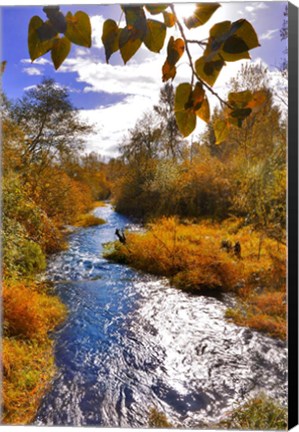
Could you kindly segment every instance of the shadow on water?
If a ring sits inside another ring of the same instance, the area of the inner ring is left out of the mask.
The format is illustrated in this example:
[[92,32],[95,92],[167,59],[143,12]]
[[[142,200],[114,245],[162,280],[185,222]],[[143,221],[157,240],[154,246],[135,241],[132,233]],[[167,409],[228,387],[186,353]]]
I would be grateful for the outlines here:
[[42,401],[35,421],[35,425],[84,425],[136,427],[147,426],[149,409],[154,407],[165,412],[171,423],[185,427],[195,427],[201,422],[215,421],[246,397],[264,391],[285,403],[287,390],[286,375],[287,358],[285,346],[281,342],[225,321],[226,299],[218,296],[199,296],[177,290],[164,279],[141,273],[122,265],[111,263],[101,257],[102,244],[115,239],[115,229],[125,227],[131,223],[128,219],[114,212],[111,205],[94,210],[96,215],[107,220],[107,224],[76,231],[69,237],[70,249],[52,257],[48,265],[47,278],[55,282],[55,290],[69,309],[68,319],[52,336],[55,341],[55,358],[58,371],[51,388]]

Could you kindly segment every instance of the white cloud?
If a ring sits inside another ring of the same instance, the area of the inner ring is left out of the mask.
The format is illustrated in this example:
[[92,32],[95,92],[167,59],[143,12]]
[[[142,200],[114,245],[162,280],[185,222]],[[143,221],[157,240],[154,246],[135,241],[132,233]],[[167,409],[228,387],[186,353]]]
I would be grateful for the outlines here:
[[269,7],[266,3],[262,2],[257,2],[259,3],[255,3],[255,9],[260,9],[260,10],[264,9],[268,9]]
[[246,6],[245,9],[247,12],[252,12],[256,9],[252,6]]
[[23,68],[23,72],[24,72],[29,75],[32,76],[38,76],[43,75],[43,72],[39,69],[35,67],[29,67],[27,68]]
[[89,123],[94,125],[95,133],[86,137],[86,147],[88,151],[94,151],[99,153],[104,156],[112,157],[118,154],[118,147],[124,137],[128,132],[129,129],[133,128],[143,112],[152,108],[155,101],[149,97],[136,95],[127,97],[121,102],[112,105],[91,110],[81,110],[80,113],[81,118]]
[[[145,49],[140,49],[135,57],[125,65],[113,65],[100,62],[97,54],[92,51],[79,48],[74,53],[75,57],[68,58],[56,73],[76,73],[76,81],[84,85],[83,92],[87,95],[91,92],[100,94],[98,106],[94,109],[80,111],[81,117],[96,125],[95,134],[87,137],[86,143],[88,151],[96,151],[105,156],[114,156],[117,152],[117,147],[124,136],[136,123],[144,111],[152,108],[159,98],[159,91],[163,84],[161,69],[166,57],[166,46],[160,54],[153,54]],[[206,38],[210,27],[215,23],[227,19],[238,19],[238,9],[232,13],[230,4],[224,4],[217,11],[210,21],[208,27],[203,26],[191,31],[186,30],[186,37],[199,40]],[[237,62],[230,62],[223,68],[219,77],[214,86],[214,90],[225,100],[228,92],[228,84],[231,78],[237,75],[241,69],[241,65],[249,61],[245,60]],[[104,18],[99,15],[91,18],[93,30],[93,47],[102,48],[101,35]],[[186,58],[180,62],[174,83],[175,88],[180,82],[190,82],[191,76],[191,70]],[[114,99],[118,97],[123,100],[110,106],[103,106],[102,93],[114,95]],[[218,99],[207,91],[212,112],[215,107],[220,105]],[[197,127],[192,136],[196,136],[204,130],[207,125],[198,118]],[[262,9],[266,7],[263,2],[246,4],[254,15],[254,9]],[[190,48],[192,57],[198,58],[202,53],[197,44],[193,44]],[[167,40],[172,33],[168,31]]]
[[37,65],[50,65],[51,63],[50,61],[42,57],[37,59],[36,59],[33,63],[31,59],[21,59],[21,63],[23,63],[28,64],[26,63]]
[[103,24],[105,19],[101,15],[91,16],[92,37],[92,46],[95,48],[102,48],[103,44],[101,39],[102,31]]
[[31,90],[36,88],[38,86],[34,85],[32,85],[25,87],[24,90],[25,91]]
[[260,36],[259,37],[260,40],[269,40],[273,39],[274,35],[280,30],[278,29],[271,29],[273,30],[268,30],[268,31],[264,33]]

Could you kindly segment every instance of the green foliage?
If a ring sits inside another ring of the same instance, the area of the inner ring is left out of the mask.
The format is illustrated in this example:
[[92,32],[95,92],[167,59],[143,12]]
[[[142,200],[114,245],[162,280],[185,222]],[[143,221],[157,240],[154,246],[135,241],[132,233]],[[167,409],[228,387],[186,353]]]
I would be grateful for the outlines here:
[[31,60],[33,61],[39,57],[43,56],[46,53],[52,49],[53,43],[53,39],[46,40],[42,40],[39,35],[38,30],[42,27],[43,23],[42,19],[37,16],[33,16],[30,21],[28,32],[28,47]]
[[[74,108],[69,99],[69,95],[66,88],[58,86],[54,80],[50,79],[45,79],[35,88],[27,91],[22,98],[12,105],[10,112],[11,118],[18,127],[24,131],[24,147],[21,153],[23,164],[23,169],[31,164],[36,164],[40,168],[35,172],[41,172],[45,166],[48,166],[51,161],[55,161],[64,154],[69,154],[77,150],[82,149],[82,135],[92,131],[91,127],[79,119],[79,114]],[[64,43],[62,39],[57,39],[55,43]],[[61,61],[58,56],[55,61]],[[29,175],[32,176],[31,169]]]
[[227,420],[224,420],[217,424],[217,427],[225,429],[267,430],[286,430],[288,425],[287,414],[287,409],[272,399],[267,397],[263,393],[233,411]]
[[118,41],[121,31],[118,27],[116,22],[111,19],[109,19],[104,22],[103,27],[102,40],[105,50],[106,59],[107,63],[108,63],[111,56],[114,52],[118,51],[119,48]]
[[74,15],[69,11],[66,16],[67,27],[65,33],[65,37],[69,39],[69,41],[80,46],[91,48],[91,25],[89,17],[87,14],[81,11],[77,11]]
[[40,246],[34,242],[29,240],[23,240],[20,246],[19,255],[15,262],[16,267],[18,268],[21,274],[30,276],[42,271],[46,269],[46,260],[44,255]]
[[176,90],[175,103],[175,111],[176,121],[180,131],[184,137],[189,135],[195,129],[196,125],[196,115],[202,119],[206,122],[208,122],[210,117],[210,113],[209,104],[205,94],[205,92],[201,83],[197,82],[192,91],[192,86],[188,83],[184,83],[179,85]]
[[70,52],[71,46],[70,40],[65,37],[62,38],[59,38],[55,39],[53,43],[53,47],[51,51],[51,57],[56,70],[57,69],[58,69]]
[[[225,102],[216,92],[211,89],[226,63],[250,58],[249,51],[259,46],[258,38],[252,25],[244,18],[234,22],[226,21],[215,24],[211,29],[207,40],[190,41],[186,38],[183,24],[179,21],[173,4],[153,5],[122,5],[121,8],[125,16],[126,25],[122,29],[113,19],[108,19],[104,22],[102,36],[107,64],[112,54],[119,51],[125,64],[131,59],[143,44],[152,52],[159,53],[164,45],[168,28],[176,24],[181,37],[174,39],[173,35],[168,39],[167,52],[167,57],[162,67],[162,81],[166,82],[175,78],[177,71],[177,63],[186,51],[192,74],[191,82],[178,85],[177,91],[177,100],[176,119],[178,127],[183,136],[189,136],[195,129],[197,116],[207,123],[210,117],[209,104],[204,88],[208,90],[232,111],[229,115],[229,120],[219,126],[222,132],[218,134],[218,143],[226,134],[225,129],[232,126],[241,126],[244,119],[251,115],[252,107],[232,108],[231,102]],[[91,47],[91,28],[89,18],[84,12],[79,11],[73,16],[69,11],[65,18],[58,7],[43,8],[50,21],[43,22],[39,17],[33,17],[30,23],[28,43],[30,55],[32,60],[52,49],[52,59],[57,70],[70,51],[70,42],[87,47]],[[185,26],[189,29],[196,28],[205,24],[220,6],[220,3],[198,3],[191,17],[184,19]],[[189,45],[194,42],[204,49],[203,55],[194,61],[190,53]],[[162,14],[164,21],[148,18],[148,14],[155,16]],[[186,101],[182,89],[187,90],[188,96]],[[65,37],[61,39],[57,39],[59,33],[64,33]],[[197,91],[199,85],[202,89]],[[193,104],[190,99],[195,99]]]
[[[47,16],[48,20],[44,22],[39,16],[32,17],[29,24],[28,35],[28,48],[31,60],[33,61],[39,57],[50,51],[53,63],[57,70],[67,57],[71,48],[71,43],[86,47],[91,47],[91,26],[89,16],[85,13],[81,11],[76,12],[74,16],[70,11],[64,16],[59,10],[58,6],[50,6],[42,8]],[[58,34],[62,34],[65,36],[60,38]]]

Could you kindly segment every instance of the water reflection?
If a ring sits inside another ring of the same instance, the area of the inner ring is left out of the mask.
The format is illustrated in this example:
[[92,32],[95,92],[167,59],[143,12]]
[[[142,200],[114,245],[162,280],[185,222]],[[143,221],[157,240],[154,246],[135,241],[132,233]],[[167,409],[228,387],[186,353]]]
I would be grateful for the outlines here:
[[227,322],[224,318],[226,300],[212,297],[198,296],[183,292],[171,287],[165,279],[142,274],[125,266],[109,263],[101,257],[102,243],[113,240],[115,229],[123,227],[130,222],[107,207],[96,209],[96,215],[108,220],[107,225],[80,230],[70,236],[70,249],[53,257],[49,263],[48,277],[56,282],[56,290],[69,308],[69,318],[54,335],[56,345],[55,353],[58,372],[51,389],[42,402],[35,423],[39,425],[87,425],[135,427],[147,425],[149,409],[154,406],[165,412],[172,423],[187,427],[195,427],[202,422],[214,421],[233,408],[234,404],[261,390],[286,403],[287,384],[286,379],[286,349],[281,342]]

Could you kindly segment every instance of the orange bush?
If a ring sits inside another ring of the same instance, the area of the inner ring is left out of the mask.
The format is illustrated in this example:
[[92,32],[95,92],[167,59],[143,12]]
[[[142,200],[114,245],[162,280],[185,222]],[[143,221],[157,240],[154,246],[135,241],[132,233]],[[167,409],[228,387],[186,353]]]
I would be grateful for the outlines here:
[[8,283],[4,283],[2,295],[3,299],[3,326],[5,335],[38,340],[44,340],[48,332],[54,328],[65,316],[65,308],[57,298],[38,291],[36,286],[33,282],[31,285],[20,282]]
[[[286,251],[284,245],[277,246],[277,242],[268,238],[263,239],[263,246],[259,253],[260,234],[249,226],[244,226],[241,220],[226,221],[222,224],[205,222],[198,224],[186,223],[181,225],[175,217],[161,219],[155,223],[149,224],[147,233],[128,233],[126,245],[116,242],[114,248],[107,251],[106,256],[119,262],[129,264],[136,268],[152,273],[169,277],[175,285],[185,290],[200,291],[213,290],[233,291],[238,295],[239,303],[234,310],[229,310],[227,316],[234,319],[237,324],[249,326],[277,337],[285,338],[286,330],[285,282],[286,267],[285,256]],[[241,245],[241,259],[237,258],[233,252],[227,252],[221,248],[221,242],[225,239],[234,243],[239,241]]]

